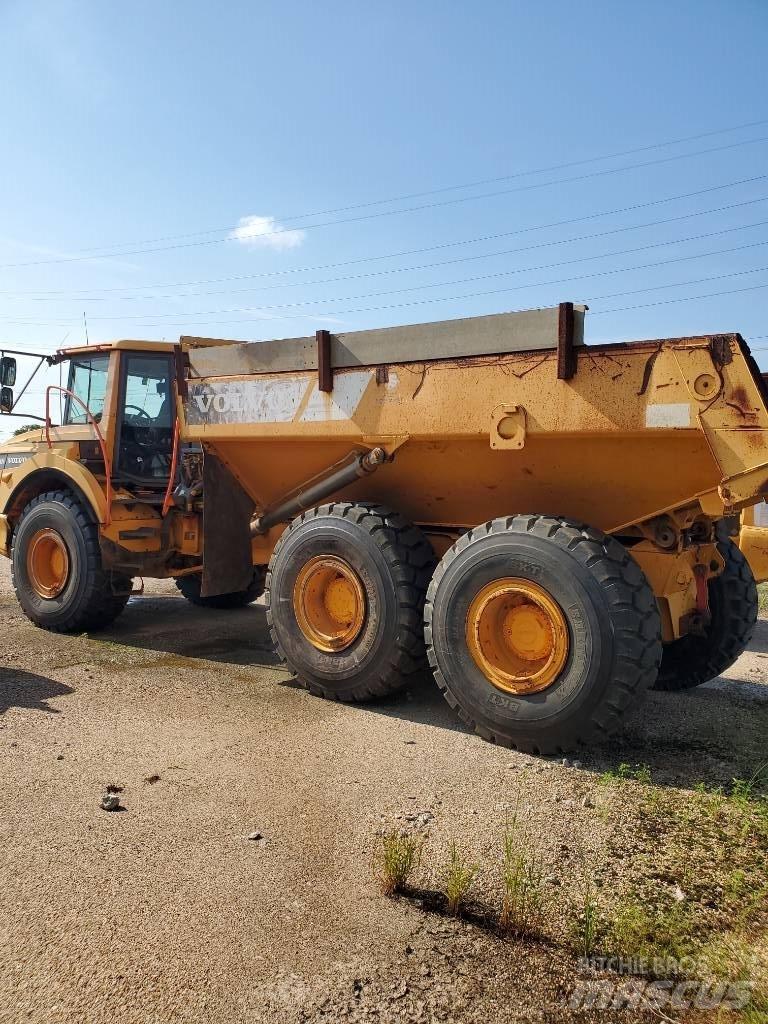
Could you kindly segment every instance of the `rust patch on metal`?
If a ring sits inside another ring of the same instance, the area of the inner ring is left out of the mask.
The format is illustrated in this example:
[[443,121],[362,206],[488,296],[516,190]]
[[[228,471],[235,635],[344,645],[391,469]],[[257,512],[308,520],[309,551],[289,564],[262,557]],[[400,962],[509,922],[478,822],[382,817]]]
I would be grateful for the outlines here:
[[543,358],[528,366],[522,372],[518,372],[511,368],[512,373],[517,379],[521,379],[547,361],[548,356],[544,356]]
[[735,410],[743,418],[755,418],[758,411],[750,406],[749,397],[744,387],[739,385],[733,388],[731,392],[730,399],[725,401],[726,406]]
[[643,372],[643,376],[640,390],[637,393],[638,397],[644,395],[647,391],[655,362],[662,350],[662,344],[659,344],[654,352],[650,355],[645,364]]
[[745,390],[742,386],[738,386],[733,389],[732,393],[733,401],[740,406],[744,406],[748,404],[748,397]]
[[424,363],[422,367],[420,380],[417,386],[412,395],[412,400],[416,398],[421,390],[425,382],[428,369],[428,364]]
[[709,346],[712,359],[718,369],[722,370],[722,368],[733,360],[733,356],[730,346],[730,339],[726,336],[716,336],[710,339]]

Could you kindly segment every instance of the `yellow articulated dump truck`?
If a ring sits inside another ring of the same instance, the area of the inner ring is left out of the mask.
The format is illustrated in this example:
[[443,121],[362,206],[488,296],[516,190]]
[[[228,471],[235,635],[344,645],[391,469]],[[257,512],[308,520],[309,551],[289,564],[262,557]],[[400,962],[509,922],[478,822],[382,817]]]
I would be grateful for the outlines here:
[[[626,710],[650,687],[680,691],[713,678],[731,664],[749,642],[757,614],[756,583],[726,524],[768,491],[768,409],[764,382],[739,334],[595,345],[584,344],[584,308],[565,302],[560,307],[387,329],[251,343],[184,337],[176,344],[124,341],[61,351],[47,360],[66,366],[66,386],[49,388],[43,424],[0,447],[0,550],[11,559],[15,592],[26,615],[44,629],[90,631],[111,622],[126,604],[137,577],[172,578],[188,600],[212,608],[245,605],[263,594],[275,648],[304,687],[321,697],[349,701],[387,696],[428,665],[451,707],[485,739],[536,753],[553,753],[600,740],[616,731]],[[16,362],[6,351],[0,366],[0,407],[13,413]]]

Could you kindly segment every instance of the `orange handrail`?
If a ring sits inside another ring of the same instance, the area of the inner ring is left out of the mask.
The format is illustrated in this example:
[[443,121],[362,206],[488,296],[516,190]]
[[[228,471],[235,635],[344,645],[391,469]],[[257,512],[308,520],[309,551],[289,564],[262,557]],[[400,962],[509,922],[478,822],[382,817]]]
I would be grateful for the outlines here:
[[178,417],[174,425],[174,432],[171,464],[168,484],[162,507],[162,516],[165,517],[172,503],[172,493],[176,472],[178,457],[179,437],[180,431]]
[[51,420],[50,415],[50,392],[56,390],[75,400],[83,409],[89,421],[95,430],[100,447],[105,468],[106,482],[105,490],[106,510],[105,525],[111,525],[111,504],[112,494],[111,471],[111,463],[104,438],[98,423],[88,407],[82,399],[71,390],[59,385],[48,385],[46,389],[45,414],[45,436],[49,449],[53,447],[50,435]]

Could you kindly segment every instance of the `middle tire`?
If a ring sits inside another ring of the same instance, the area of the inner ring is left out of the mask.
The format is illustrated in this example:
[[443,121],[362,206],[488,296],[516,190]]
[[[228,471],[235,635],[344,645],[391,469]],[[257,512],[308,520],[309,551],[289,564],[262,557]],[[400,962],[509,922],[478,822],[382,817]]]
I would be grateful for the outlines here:
[[175,585],[184,598],[192,604],[201,607],[223,610],[229,610],[245,607],[258,599],[264,591],[264,580],[265,572],[262,566],[255,566],[252,580],[249,586],[243,591],[220,594],[205,597],[201,596],[202,575],[198,573],[174,578]]
[[399,514],[381,505],[362,503],[335,502],[309,510],[292,522],[275,547],[269,566],[265,588],[267,616],[276,652],[312,694],[342,701],[363,700],[385,695],[402,687],[408,676],[426,665],[422,625],[425,594],[434,561],[432,548],[422,533]]
[[622,715],[654,682],[661,657],[661,624],[655,597],[640,567],[621,544],[603,532],[568,519],[534,515],[519,516],[491,521],[463,535],[442,559],[429,588],[425,611],[427,652],[441,691],[462,719],[489,741],[535,753],[558,753],[610,735],[618,729]]

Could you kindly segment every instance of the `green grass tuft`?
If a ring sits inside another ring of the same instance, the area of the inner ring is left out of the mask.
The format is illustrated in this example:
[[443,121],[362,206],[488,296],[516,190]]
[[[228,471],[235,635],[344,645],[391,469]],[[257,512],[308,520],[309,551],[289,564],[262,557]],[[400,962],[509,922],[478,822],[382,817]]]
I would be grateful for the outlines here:
[[652,781],[652,776],[650,767],[646,764],[641,764],[631,765],[622,761],[615,769],[607,769],[599,778],[600,784],[607,785],[615,782],[636,781],[646,785],[650,785]]
[[691,955],[696,947],[690,909],[677,902],[663,908],[650,908],[636,900],[628,899],[618,904],[608,924],[606,942],[612,955],[625,959],[638,958],[650,961],[680,960]]
[[591,957],[597,947],[601,931],[601,921],[592,883],[587,879],[584,889],[582,902],[575,917],[571,920],[570,933],[573,945],[577,953],[581,956],[587,958]]
[[540,934],[543,925],[545,906],[543,883],[543,861],[538,853],[528,851],[516,828],[514,818],[504,837],[503,843],[502,874],[503,891],[500,924],[502,928],[518,936],[530,936]]
[[383,894],[389,896],[405,890],[412,875],[420,863],[422,846],[420,841],[412,836],[404,836],[396,831],[391,831],[382,837],[375,859],[374,866],[376,876]]
[[477,880],[478,868],[476,864],[470,863],[460,854],[454,841],[451,846],[448,862],[443,872],[443,885],[446,898],[446,910],[452,916],[458,916],[466,904],[467,899]]

